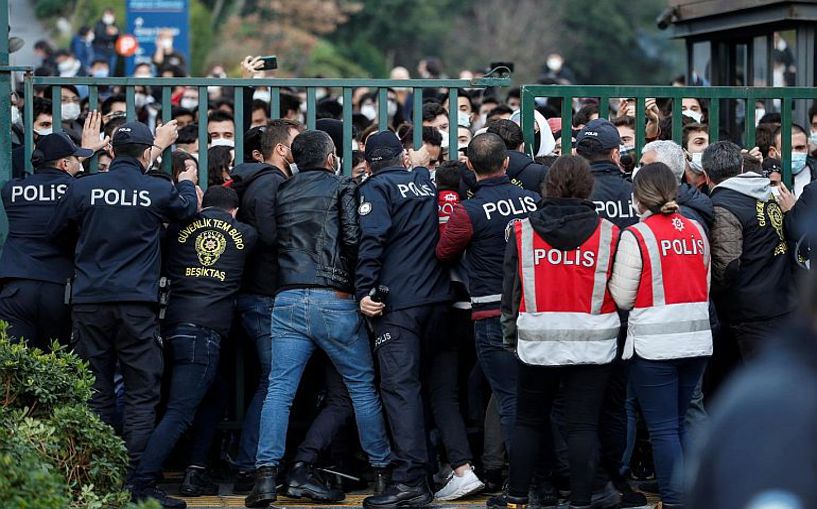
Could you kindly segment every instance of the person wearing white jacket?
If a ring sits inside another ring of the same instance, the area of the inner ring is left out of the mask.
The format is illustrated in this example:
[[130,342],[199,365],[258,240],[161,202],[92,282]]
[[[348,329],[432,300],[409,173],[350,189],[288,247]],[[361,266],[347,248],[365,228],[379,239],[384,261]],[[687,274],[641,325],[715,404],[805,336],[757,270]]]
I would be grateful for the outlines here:
[[683,507],[682,486],[675,473],[683,470],[683,449],[686,437],[684,419],[693,391],[705,368],[707,358],[712,355],[712,339],[709,321],[710,249],[706,234],[700,224],[680,215],[677,201],[678,183],[670,169],[661,162],[643,166],[634,179],[633,201],[642,221],[622,231],[609,287],[613,298],[620,309],[630,310],[628,329],[623,358],[632,358],[631,380],[650,433],[660,494],[665,509]]

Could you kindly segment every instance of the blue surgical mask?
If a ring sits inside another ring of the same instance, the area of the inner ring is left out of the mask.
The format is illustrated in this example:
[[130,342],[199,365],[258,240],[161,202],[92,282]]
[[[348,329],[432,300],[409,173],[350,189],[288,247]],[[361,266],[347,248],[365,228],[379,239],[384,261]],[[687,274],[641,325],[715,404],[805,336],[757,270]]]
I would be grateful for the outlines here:
[[792,152],[791,156],[792,166],[792,175],[798,175],[806,166],[807,154],[799,152]]

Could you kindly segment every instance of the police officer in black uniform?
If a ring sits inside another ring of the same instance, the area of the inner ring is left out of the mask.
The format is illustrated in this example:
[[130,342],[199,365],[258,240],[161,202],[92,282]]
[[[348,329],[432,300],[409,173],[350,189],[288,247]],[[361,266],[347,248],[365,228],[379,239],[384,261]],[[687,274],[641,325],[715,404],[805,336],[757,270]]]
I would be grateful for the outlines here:
[[136,465],[155,424],[155,408],[159,400],[161,375],[163,367],[157,308],[160,276],[160,231],[163,223],[188,219],[197,212],[197,197],[193,182],[195,170],[182,171],[176,188],[171,182],[144,174],[160,151],[171,143],[177,135],[175,121],[158,128],[156,141],[145,124],[130,121],[119,128],[113,139],[115,157],[108,172],[90,175],[74,182],[58,205],[49,227],[53,235],[58,237],[75,230],[77,235],[71,296],[73,325],[72,342],[77,353],[88,362],[96,378],[91,406],[106,423],[113,423],[115,406],[113,375],[118,359],[125,385],[124,436],[132,464]]
[[208,189],[204,195],[202,211],[186,222],[176,223],[169,227],[166,239],[166,273],[171,282],[171,293],[164,323],[164,337],[172,364],[172,373],[166,412],[150,437],[134,477],[133,493],[138,499],[153,498],[161,502],[163,507],[185,507],[184,501],[169,497],[155,485],[164,464],[178,440],[193,421],[200,403],[207,393],[216,376],[221,342],[229,333],[247,254],[252,250],[257,238],[255,229],[234,219],[240,199],[231,188],[216,186]]
[[10,337],[26,340],[29,346],[47,349],[51,340],[56,339],[66,345],[70,331],[70,311],[64,301],[65,285],[72,272],[73,264],[71,252],[62,248],[48,236],[48,224],[59,201],[82,168],[80,158],[90,157],[94,151],[78,147],[65,133],[55,133],[40,138],[32,155],[34,174],[7,182],[2,190],[2,198],[9,225],[9,232],[0,259],[0,277],[4,280],[0,298],[0,319],[8,323]]
[[[638,213],[632,202],[633,184],[622,171],[620,165],[620,136],[617,128],[610,122],[604,119],[595,119],[588,123],[577,135],[576,152],[590,163],[595,182],[591,198],[600,217],[607,219],[623,230],[639,221]],[[620,473],[620,461],[626,448],[627,430],[625,402],[627,393],[628,363],[621,360],[620,352],[626,335],[627,314],[620,312],[621,324],[619,339],[619,354],[614,362],[602,411],[600,430],[601,454],[601,465],[620,493],[627,497],[633,497],[627,481]],[[607,484],[604,494],[593,495],[615,500],[614,490]]]
[[[427,481],[429,457],[421,391],[421,368],[424,348],[438,340],[448,303],[451,299],[449,276],[436,259],[435,248],[439,238],[436,194],[428,169],[420,167],[407,171],[408,159],[398,138],[391,131],[381,131],[367,138],[365,153],[366,163],[373,175],[360,186],[360,215],[361,236],[356,278],[356,293],[363,314],[372,318],[381,382],[381,393],[393,439],[395,463],[391,482],[382,495],[369,497],[362,502],[366,509],[426,506],[434,498]],[[374,302],[368,293],[380,285],[388,287],[390,292],[385,303]]]

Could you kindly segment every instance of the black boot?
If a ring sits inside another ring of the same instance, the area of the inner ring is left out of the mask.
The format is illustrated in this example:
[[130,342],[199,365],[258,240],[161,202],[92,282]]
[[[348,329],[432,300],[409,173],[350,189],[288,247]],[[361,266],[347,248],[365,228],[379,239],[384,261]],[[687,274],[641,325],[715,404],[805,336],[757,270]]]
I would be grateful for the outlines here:
[[270,503],[276,501],[276,491],[277,467],[262,467],[256,470],[255,479],[255,483],[251,492],[245,499],[245,506],[251,508],[263,508],[268,507]]
[[285,486],[287,496],[293,498],[301,498],[305,497],[318,502],[339,502],[345,499],[345,495],[342,491],[328,487],[326,483],[322,481],[315,471],[313,466],[304,462],[297,462],[289,472]]
[[[528,497],[515,497],[505,494],[495,496],[488,499],[485,506],[489,509],[523,509],[528,507],[529,500]],[[532,504],[531,507],[535,507]]]
[[382,495],[366,497],[363,501],[363,507],[366,509],[392,509],[408,507],[423,507],[429,504],[433,499],[433,494],[427,484],[427,480],[423,479],[416,485],[409,485],[401,483],[390,483]]
[[383,494],[391,482],[391,470],[387,467],[385,468],[376,468],[375,471],[374,487],[373,491],[374,496],[379,496]]
[[186,497],[198,497],[203,495],[210,496],[214,496],[218,494],[218,486],[210,477],[204,468],[192,467],[188,467],[185,472],[184,478],[179,490],[182,495]]
[[132,488],[132,502],[139,502],[151,500],[155,500],[160,504],[163,509],[184,509],[188,506],[185,501],[168,496],[167,493],[153,485],[136,488]]
[[235,495],[246,495],[251,491],[254,485],[255,477],[254,471],[239,471],[235,476],[232,493]]

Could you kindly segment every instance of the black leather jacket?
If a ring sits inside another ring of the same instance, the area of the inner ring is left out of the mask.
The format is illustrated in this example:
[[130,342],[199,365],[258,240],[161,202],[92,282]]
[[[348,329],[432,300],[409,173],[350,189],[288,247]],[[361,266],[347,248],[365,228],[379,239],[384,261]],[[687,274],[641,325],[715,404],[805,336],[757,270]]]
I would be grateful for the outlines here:
[[349,177],[337,176],[325,169],[301,169],[298,174],[280,185],[275,201],[278,260],[278,291],[295,288],[314,287],[332,288],[349,293],[354,293],[354,270],[357,260],[360,230],[357,212],[358,199],[357,186]]

